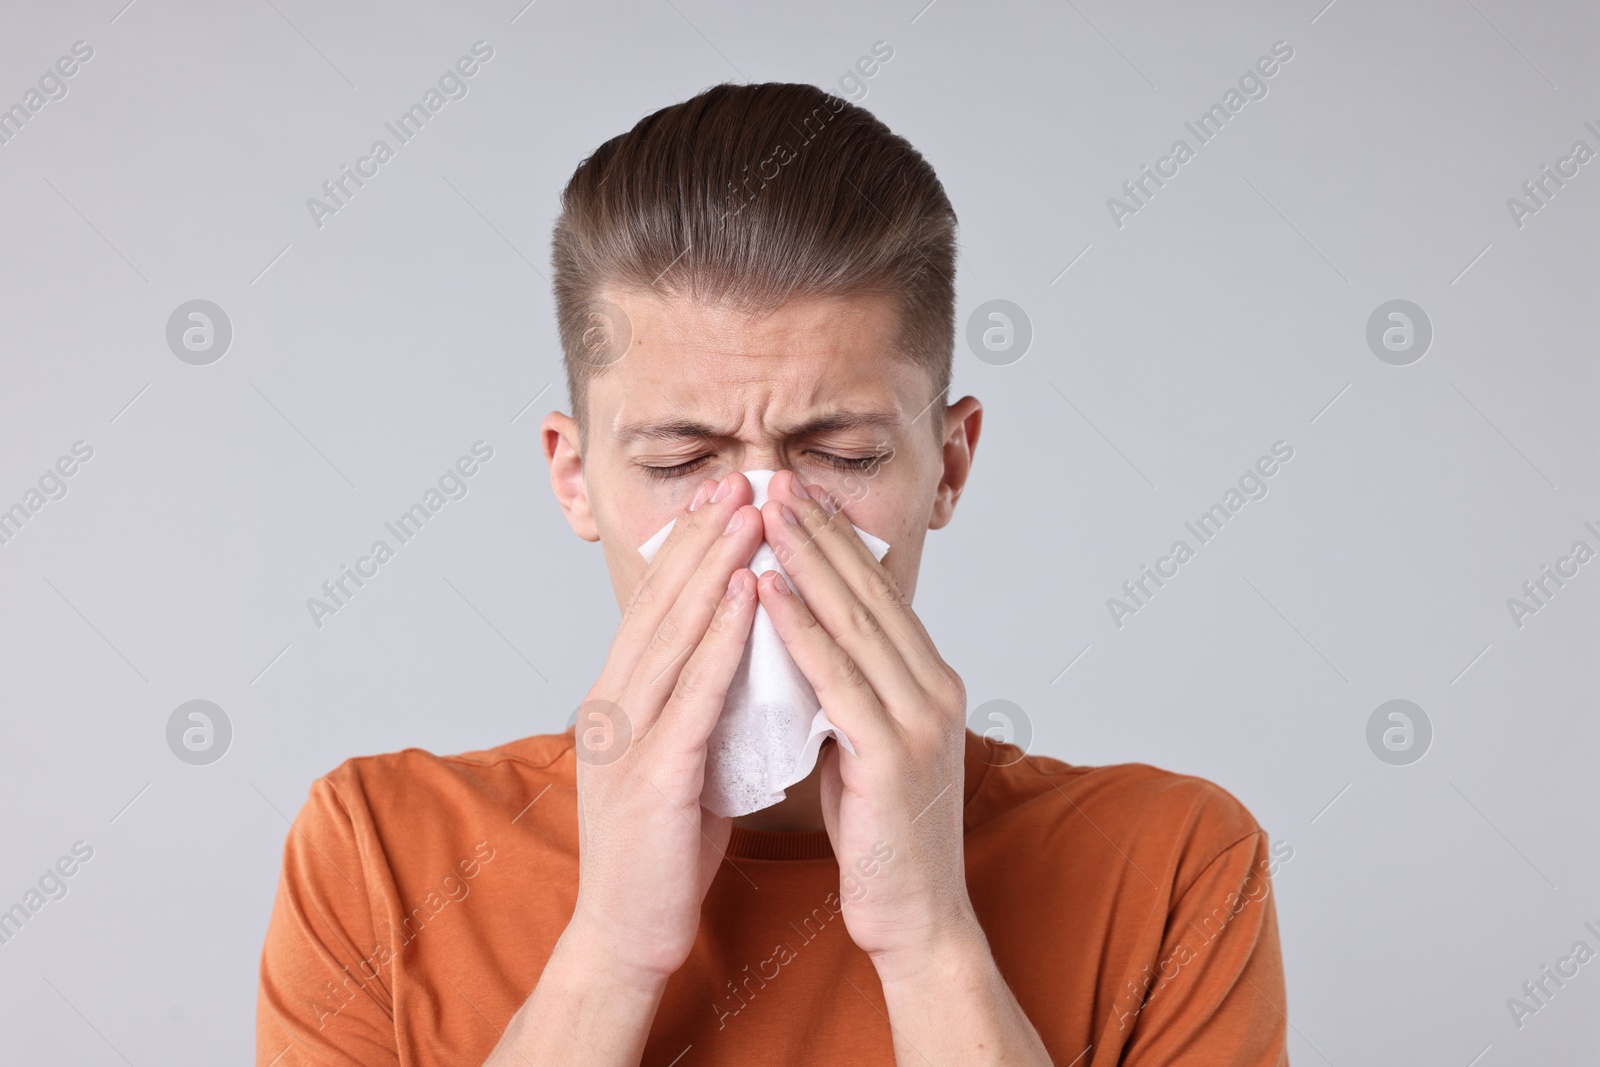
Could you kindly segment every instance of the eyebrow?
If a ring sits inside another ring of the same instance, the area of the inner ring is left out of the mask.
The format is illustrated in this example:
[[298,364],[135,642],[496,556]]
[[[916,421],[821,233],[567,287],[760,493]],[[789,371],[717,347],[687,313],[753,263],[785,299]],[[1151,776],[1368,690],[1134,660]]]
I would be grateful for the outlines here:
[[[897,413],[882,411],[846,411],[824,414],[787,428],[780,435],[785,437],[808,436],[859,429],[893,429],[900,425],[901,420]],[[617,429],[615,436],[618,443],[627,444],[637,441],[677,441],[687,439],[710,439],[732,435],[707,424],[687,419],[669,419],[660,422],[625,424]]]

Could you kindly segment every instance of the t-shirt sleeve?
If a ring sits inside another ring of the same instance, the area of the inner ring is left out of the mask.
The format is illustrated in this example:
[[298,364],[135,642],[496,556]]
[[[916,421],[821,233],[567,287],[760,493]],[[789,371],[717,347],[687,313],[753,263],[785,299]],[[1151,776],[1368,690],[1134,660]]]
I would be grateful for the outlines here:
[[336,773],[313,782],[309,798],[288,832],[279,883],[261,958],[257,1016],[257,1067],[297,1067],[301,1065],[365,1067],[399,1064],[386,959],[378,958],[372,910],[353,811],[332,781]]
[[1156,963],[1141,976],[1143,1003],[1130,1003],[1112,1019],[1112,1027],[1133,1026],[1121,1063],[1125,1067],[1162,1067],[1188,1064],[1222,1067],[1288,1067],[1285,988],[1270,874],[1273,869],[1265,831],[1258,830],[1220,852],[1177,897],[1169,913]]

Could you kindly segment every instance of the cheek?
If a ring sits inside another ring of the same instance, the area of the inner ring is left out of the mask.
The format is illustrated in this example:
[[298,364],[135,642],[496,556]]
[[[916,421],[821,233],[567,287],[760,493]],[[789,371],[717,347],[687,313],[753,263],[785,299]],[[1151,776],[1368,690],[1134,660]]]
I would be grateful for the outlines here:
[[624,589],[632,589],[649,564],[638,550],[670,522],[679,520],[700,483],[698,479],[685,479],[692,484],[686,488],[675,484],[659,487],[633,485],[623,492],[612,491],[605,499],[591,501],[601,539],[605,546],[608,566],[614,578]]
[[854,525],[888,542],[893,550],[916,533],[916,516],[926,514],[926,502],[913,498],[912,494],[882,478],[871,480],[852,475],[846,475],[840,478],[824,480],[820,483],[843,503],[844,513]]
[[855,525],[887,541],[891,546],[881,562],[885,569],[899,586],[909,603],[914,593],[921,562],[924,543],[928,533],[927,524],[930,502],[923,500],[892,500],[886,495],[867,499],[859,510],[853,506],[846,509]]
[[673,520],[675,513],[667,513],[658,517],[655,509],[641,508],[631,513],[612,516],[611,522],[602,527],[602,539],[615,549],[615,562],[628,570],[642,572],[648,563],[638,549],[647,542],[667,523]]
[[692,498],[702,479],[689,477],[661,482],[628,476],[625,472],[611,472],[605,479],[591,480],[589,504],[603,541],[624,543],[633,549],[644,543],[663,526],[680,514]]
[[702,483],[709,478],[721,477],[723,471],[708,464],[689,475],[668,479],[634,478],[625,492],[624,510],[644,532],[641,541],[684,512]]

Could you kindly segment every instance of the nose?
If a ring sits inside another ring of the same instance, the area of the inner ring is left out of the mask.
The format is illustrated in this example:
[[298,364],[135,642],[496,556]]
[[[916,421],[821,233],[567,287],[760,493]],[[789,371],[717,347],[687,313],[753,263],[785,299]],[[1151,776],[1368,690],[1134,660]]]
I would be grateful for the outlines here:
[[780,470],[787,465],[780,449],[774,445],[763,445],[759,447],[746,447],[741,454],[739,466],[740,471],[757,470]]

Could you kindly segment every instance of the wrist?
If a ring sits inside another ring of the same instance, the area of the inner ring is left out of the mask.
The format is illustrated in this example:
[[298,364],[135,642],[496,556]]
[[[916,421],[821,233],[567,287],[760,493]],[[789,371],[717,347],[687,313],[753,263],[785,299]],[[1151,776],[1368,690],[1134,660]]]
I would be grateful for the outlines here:
[[549,963],[568,975],[582,975],[585,981],[615,993],[646,999],[660,998],[670,974],[630,958],[600,933],[592,923],[576,913],[558,940]]
[[639,1063],[665,988],[665,981],[618,964],[608,954],[607,943],[589,934],[593,928],[574,920],[557,941],[534,988],[508,1024],[485,1067],[521,1067],[533,1063]]
[[893,988],[908,988],[925,985],[946,990],[965,989],[982,982],[994,965],[987,938],[975,917],[969,917],[936,934],[919,938],[908,947],[872,954],[871,959],[887,996]]

